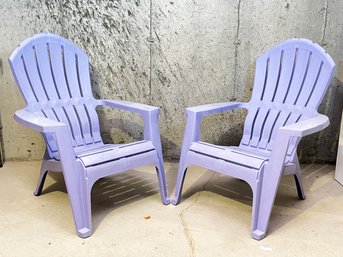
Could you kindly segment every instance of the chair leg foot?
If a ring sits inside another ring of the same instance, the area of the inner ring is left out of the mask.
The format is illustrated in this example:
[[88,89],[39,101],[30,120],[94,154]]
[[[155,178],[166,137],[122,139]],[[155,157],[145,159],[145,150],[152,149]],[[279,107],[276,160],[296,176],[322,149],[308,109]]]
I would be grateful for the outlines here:
[[172,204],[175,205],[179,204],[181,199],[181,197],[177,198],[179,197],[173,197],[171,201]]
[[83,228],[78,230],[77,233],[78,231],[78,236],[82,238],[86,238],[90,236],[91,236],[92,232],[89,228],[85,227]]
[[266,234],[267,233],[260,230],[257,229],[253,231],[251,235],[253,239],[258,240],[263,240],[261,239],[265,238]]
[[171,198],[167,197],[166,198],[162,200],[162,203],[165,205],[169,205],[170,203],[170,199]]

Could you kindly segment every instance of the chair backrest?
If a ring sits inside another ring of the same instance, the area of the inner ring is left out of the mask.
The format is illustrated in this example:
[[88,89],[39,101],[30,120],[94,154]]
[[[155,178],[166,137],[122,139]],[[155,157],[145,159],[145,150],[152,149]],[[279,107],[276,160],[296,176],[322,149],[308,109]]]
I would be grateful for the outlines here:
[[[14,76],[27,105],[28,110],[39,113],[48,118],[62,122],[69,125],[70,130],[74,146],[80,148],[95,144],[102,143],[99,130],[99,123],[97,113],[96,114],[90,83],[88,56],[77,46],[73,43],[59,36],[52,34],[38,34],[25,40],[17,47],[9,58],[9,62]],[[47,149],[50,157],[57,157],[58,154],[54,139],[52,135],[43,135],[47,144]]]
[[[258,58],[256,62],[256,66],[254,86],[251,100],[249,103],[250,107],[245,123],[243,137],[241,141],[241,146],[256,148],[262,151],[271,151],[276,132],[279,127],[297,122],[307,118],[313,117],[317,113],[317,109],[323,99],[335,70],[335,64],[329,55],[325,53],[323,48],[307,39],[291,39],[279,44],[268,51]],[[298,141],[290,142],[288,155],[292,154],[296,148]]]

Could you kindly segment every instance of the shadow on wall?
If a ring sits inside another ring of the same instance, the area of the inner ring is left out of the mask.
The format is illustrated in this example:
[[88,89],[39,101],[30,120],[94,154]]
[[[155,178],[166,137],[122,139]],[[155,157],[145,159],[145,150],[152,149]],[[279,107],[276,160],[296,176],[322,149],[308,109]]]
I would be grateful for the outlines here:
[[[126,111],[119,110],[114,108],[100,106],[102,107],[97,108],[102,140],[103,138],[104,143],[115,144],[119,144],[128,143],[139,140],[143,140],[144,136],[144,130],[143,121],[140,115]],[[168,161],[177,161],[181,151],[181,147],[167,138],[161,135],[161,139],[163,155],[168,157]],[[90,74],[93,94],[96,99],[101,99],[103,94],[99,86],[98,78],[98,74],[95,68],[91,66]],[[168,152],[171,148],[173,153],[178,153],[176,156],[172,154],[168,154]],[[123,99],[120,97],[116,97],[116,99],[125,100],[129,99]],[[183,128],[179,131],[183,132]]]
[[[303,163],[329,163],[334,164],[336,159],[338,147],[339,134],[341,121],[341,117],[340,114],[343,107],[343,82],[339,80],[337,76],[332,79],[331,84],[325,97],[322,103],[318,109],[318,112],[324,114],[328,116],[330,120],[330,126],[324,130],[320,132],[302,139],[298,147],[298,152],[299,160]],[[316,147],[307,147],[309,146],[318,146]]]

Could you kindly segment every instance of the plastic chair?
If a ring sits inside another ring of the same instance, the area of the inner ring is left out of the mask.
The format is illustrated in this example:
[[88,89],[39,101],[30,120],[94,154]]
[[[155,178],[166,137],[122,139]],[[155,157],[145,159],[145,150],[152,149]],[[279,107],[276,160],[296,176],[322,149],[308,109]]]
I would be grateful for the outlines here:
[[[332,59],[320,46],[305,39],[291,39],[279,44],[258,58],[256,62],[256,70],[253,93],[250,101],[246,103],[240,102],[225,102],[186,108],[187,119],[176,184],[175,195],[171,202],[175,205],[180,202],[182,187],[187,168],[191,165],[196,165],[246,181],[252,189],[253,194],[252,211],[252,238],[259,240],[265,237],[272,208],[281,176],[292,174],[295,179],[298,195],[301,199],[305,199],[296,149],[299,142],[302,137],[322,130],[329,125],[329,118],[316,112],[329,85],[335,69],[335,65]],[[248,110],[244,126],[243,136],[239,146],[219,146],[200,141],[200,127],[202,118],[209,115],[235,109],[244,108]]]
[[[46,144],[46,149],[35,194],[41,195],[43,184],[48,171],[62,171],[65,181],[73,213],[76,229],[80,237],[87,237],[92,234],[91,201],[90,195],[93,184],[100,178],[135,168],[142,165],[153,164],[156,168],[159,182],[161,199],[164,204],[170,204],[167,196],[158,120],[159,108],[120,100],[96,100],[92,94],[90,83],[88,56],[77,46],[71,42],[59,36],[51,34],[38,34],[27,39],[15,49],[9,59],[12,72],[27,104],[26,108],[19,110],[15,113],[15,120],[25,126],[40,132],[44,137]],[[104,144],[100,135],[98,116],[95,107],[102,105],[137,113],[144,118],[144,140],[126,144]]]

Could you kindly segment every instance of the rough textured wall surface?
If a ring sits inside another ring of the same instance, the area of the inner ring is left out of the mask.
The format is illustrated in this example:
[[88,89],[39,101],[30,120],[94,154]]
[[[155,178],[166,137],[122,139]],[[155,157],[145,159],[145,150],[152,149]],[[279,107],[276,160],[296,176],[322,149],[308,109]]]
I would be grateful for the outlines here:
[[[150,13],[150,2],[137,0],[133,1],[73,1],[63,0],[62,4],[63,36],[75,42],[88,53],[90,59],[93,93],[96,98],[114,98],[151,104],[150,71]],[[134,114],[115,111],[111,108],[99,108],[99,115],[102,135],[105,142],[123,143],[143,138],[143,123],[139,116]]]
[[[233,44],[237,25],[237,6],[224,0],[218,0],[208,1],[153,1],[152,10],[152,49],[151,54],[152,70],[151,79],[154,104],[161,106],[161,130],[164,153],[170,158],[178,158],[180,151],[185,123],[183,108],[207,103],[230,100],[232,96],[231,88],[233,84],[233,78],[235,61]],[[207,118],[203,121],[202,132],[203,139],[215,143],[220,143],[220,139],[225,131],[231,128],[231,132],[236,136],[236,121],[241,119],[235,115],[223,114]],[[228,123],[222,117],[231,115]]]
[[[0,57],[3,61],[4,71],[0,81],[0,103],[2,119],[4,125],[5,151],[7,158],[41,158],[43,147],[38,135],[14,123],[12,119],[13,111],[24,106],[8,69],[7,59],[14,46],[30,35],[43,31],[57,33],[75,42],[90,55],[91,75],[94,95],[98,98],[117,98],[135,101],[161,107],[160,124],[164,154],[166,159],[178,159],[185,123],[184,108],[195,105],[224,101],[246,101],[250,98],[254,76],[254,63],[257,57],[274,45],[288,38],[301,37],[310,39],[322,45],[334,59],[337,65],[337,73],[319,111],[326,114],[331,118],[331,126],[322,132],[304,139],[299,148],[301,161],[335,162],[342,102],[343,58],[343,27],[341,13],[343,2],[338,0],[307,0],[303,1],[289,0],[239,0],[233,1],[219,0],[207,1],[121,0],[105,1],[95,0],[15,1],[3,0],[0,4],[0,12],[4,18],[0,26],[2,38],[0,42]],[[246,114],[243,110],[208,116],[202,123],[202,139],[217,144],[238,144],[242,131],[243,120]],[[99,108],[99,114],[103,137],[106,142],[126,142],[142,138],[142,120],[135,115],[128,115],[105,108]]]

